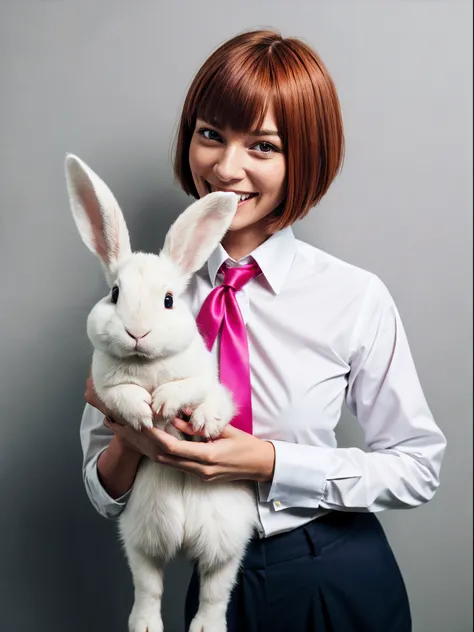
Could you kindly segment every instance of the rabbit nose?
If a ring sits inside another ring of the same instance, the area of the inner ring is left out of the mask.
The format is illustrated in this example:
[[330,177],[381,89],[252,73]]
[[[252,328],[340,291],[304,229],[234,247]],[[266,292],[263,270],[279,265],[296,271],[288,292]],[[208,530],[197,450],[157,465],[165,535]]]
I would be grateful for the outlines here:
[[147,336],[151,331],[152,330],[150,330],[144,334],[140,335],[131,332],[127,329],[125,329],[128,335],[132,338],[137,341]]

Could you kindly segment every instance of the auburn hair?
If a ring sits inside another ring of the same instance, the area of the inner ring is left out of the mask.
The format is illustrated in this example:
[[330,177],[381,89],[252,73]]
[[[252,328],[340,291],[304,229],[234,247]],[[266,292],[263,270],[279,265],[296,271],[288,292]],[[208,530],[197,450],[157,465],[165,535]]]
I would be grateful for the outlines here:
[[282,229],[303,217],[321,200],[342,166],[344,151],[344,139],[342,118],[338,96],[332,79],[317,53],[299,39],[282,37],[276,30],[258,30],[239,34],[218,47],[204,63],[193,80],[186,96],[177,132],[174,162],[174,174],[186,193],[198,198],[189,163],[189,150],[198,117],[222,129],[231,129],[238,132],[261,128],[268,106],[272,103],[286,161],[286,189],[284,201],[268,218],[271,230]]

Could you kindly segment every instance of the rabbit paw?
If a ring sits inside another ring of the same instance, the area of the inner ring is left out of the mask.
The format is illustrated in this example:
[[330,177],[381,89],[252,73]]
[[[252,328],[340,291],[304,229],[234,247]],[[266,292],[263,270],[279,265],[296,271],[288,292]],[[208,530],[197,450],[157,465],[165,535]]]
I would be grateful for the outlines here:
[[164,632],[164,629],[161,617],[159,612],[153,614],[149,613],[147,614],[132,610],[129,620],[128,626],[129,632]]
[[206,400],[194,410],[190,421],[194,430],[199,431],[204,431],[205,436],[212,439],[219,436],[224,428],[229,422],[231,415],[229,416],[228,406],[222,407]]
[[185,390],[180,381],[175,381],[173,382],[168,382],[158,387],[152,394],[152,407],[156,414],[160,414],[166,419],[172,419],[177,416],[179,411],[189,403],[185,400],[186,394]]
[[226,632],[227,630],[226,619],[225,615],[221,617],[211,620],[207,617],[202,617],[198,613],[191,623],[189,628],[189,632]]
[[137,392],[131,391],[127,393],[126,399],[124,399],[120,408],[120,416],[128,422],[131,426],[137,430],[144,428],[153,428],[153,412],[151,406],[152,400],[151,395],[142,389]]

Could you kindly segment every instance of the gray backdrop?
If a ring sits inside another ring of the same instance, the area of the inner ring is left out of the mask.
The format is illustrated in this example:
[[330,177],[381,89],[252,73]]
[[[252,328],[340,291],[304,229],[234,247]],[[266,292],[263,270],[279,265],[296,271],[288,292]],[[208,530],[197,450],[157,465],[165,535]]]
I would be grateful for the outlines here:
[[[317,210],[295,228],[297,236],[344,259],[376,272],[388,285],[401,311],[426,397],[449,442],[439,491],[432,503],[415,510],[381,515],[412,596],[415,632],[469,632],[472,628],[471,606],[472,450],[472,297],[471,293],[472,217],[472,3],[416,1],[340,2],[241,0],[237,3],[203,0],[199,3],[146,1],[2,0],[0,7],[0,118],[1,124],[0,203],[0,396],[1,400],[0,629],[6,632],[124,632],[132,600],[131,578],[117,540],[115,525],[96,514],[87,500],[81,478],[81,455],[78,432],[90,352],[84,325],[89,308],[106,290],[98,263],[80,242],[68,208],[62,162],[67,150],[84,158],[111,185],[124,209],[136,249],[157,249],[170,222],[190,202],[173,183],[170,159],[172,140],[183,98],[194,73],[215,46],[241,30],[261,26],[279,27],[285,35],[302,36],[321,53],[338,86],[346,125],[347,155],[344,171]],[[183,631],[182,605],[189,568],[180,560],[167,573],[164,610],[167,632]],[[341,444],[362,444],[357,422],[345,411],[340,430]]]

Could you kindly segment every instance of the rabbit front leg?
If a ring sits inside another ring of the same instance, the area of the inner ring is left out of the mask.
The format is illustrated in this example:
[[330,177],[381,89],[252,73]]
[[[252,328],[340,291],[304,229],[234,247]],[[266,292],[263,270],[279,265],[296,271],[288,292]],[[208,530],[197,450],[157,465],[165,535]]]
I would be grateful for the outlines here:
[[153,423],[152,396],[147,390],[142,387],[135,384],[123,384],[121,385],[107,387],[98,392],[99,396],[105,404],[111,411],[116,413],[133,427],[139,431],[142,427],[153,428]]
[[164,565],[159,563],[133,547],[125,547],[129,564],[132,573],[135,591],[135,598],[128,625],[129,632],[164,632],[161,614],[161,605],[163,590]]
[[179,411],[187,406],[191,406],[203,401],[209,389],[208,381],[200,378],[184,378],[186,379],[175,380],[164,383],[155,389],[152,394],[152,406],[155,413],[160,414],[166,419],[171,420],[177,415]]
[[199,431],[204,430],[205,435],[210,438],[215,438],[219,436],[226,425],[230,422],[234,415],[236,408],[228,389],[219,383],[216,383],[207,395],[203,402],[195,409],[191,418],[191,422],[194,429]]

